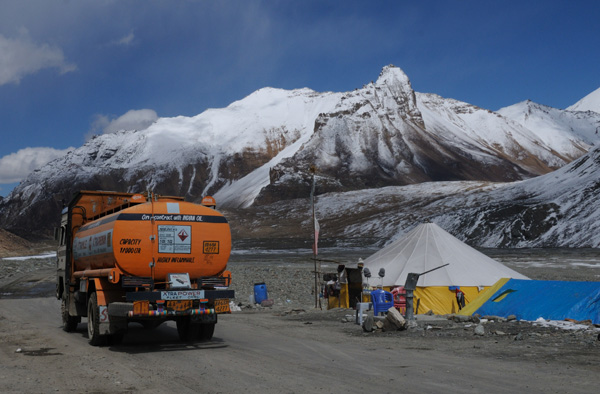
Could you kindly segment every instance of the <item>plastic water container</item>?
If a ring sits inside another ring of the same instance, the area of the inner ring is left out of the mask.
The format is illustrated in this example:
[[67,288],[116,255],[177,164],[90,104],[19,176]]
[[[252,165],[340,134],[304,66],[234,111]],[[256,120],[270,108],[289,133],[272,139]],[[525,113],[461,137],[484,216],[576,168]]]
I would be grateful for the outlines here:
[[254,285],[254,298],[256,303],[259,304],[263,301],[267,299],[268,299],[267,288],[265,284],[266,283],[257,283],[255,284]]

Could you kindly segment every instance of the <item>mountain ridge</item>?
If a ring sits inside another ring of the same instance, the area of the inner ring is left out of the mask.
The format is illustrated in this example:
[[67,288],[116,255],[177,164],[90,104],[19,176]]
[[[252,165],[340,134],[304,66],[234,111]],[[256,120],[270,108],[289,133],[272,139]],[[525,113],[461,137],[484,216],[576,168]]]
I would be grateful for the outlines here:
[[[554,122],[557,127],[583,129],[564,136],[557,142],[545,143],[542,133],[531,131],[514,107],[510,117],[455,100],[413,91],[408,76],[400,69],[391,65],[383,68],[377,80],[351,92],[317,92],[308,88],[293,90],[263,88],[221,109],[211,109],[192,117],[160,118],[144,131],[122,131],[95,137],[79,148],[35,171],[0,202],[0,226],[21,235],[38,236],[49,233],[52,223],[56,223],[62,202],[70,200],[71,193],[82,188],[136,192],[150,190],[163,194],[177,194],[197,202],[206,194],[213,194],[222,208],[245,209],[258,204],[266,205],[308,196],[312,179],[311,166],[317,165],[319,177],[319,194],[434,181],[511,181],[530,178],[553,171],[585,153],[596,140],[590,130],[598,119],[595,113],[552,110],[549,116],[553,119],[567,112],[578,114]],[[541,119],[544,108],[532,105],[526,109]]]
[[[538,177],[515,182],[494,183],[477,181],[429,182],[403,186],[389,186],[380,188],[320,194],[316,199],[315,210],[320,226],[320,239],[328,246],[355,248],[370,245],[382,246],[402,236],[420,223],[433,222],[454,236],[473,246],[485,248],[600,248],[600,233],[597,226],[600,221],[600,147],[594,147],[587,154],[558,170]],[[296,244],[311,237],[312,229],[309,199],[303,198],[227,212],[229,219],[237,224],[232,228],[234,238],[254,239],[259,245],[264,239],[290,239],[287,243]],[[317,189],[321,186],[317,176]]]

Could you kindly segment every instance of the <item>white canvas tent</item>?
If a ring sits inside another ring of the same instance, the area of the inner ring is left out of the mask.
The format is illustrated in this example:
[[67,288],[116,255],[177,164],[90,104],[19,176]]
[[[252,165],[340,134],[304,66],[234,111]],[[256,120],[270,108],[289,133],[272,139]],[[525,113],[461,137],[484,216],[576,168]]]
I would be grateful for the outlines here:
[[[484,289],[492,285],[502,278],[524,279],[528,278],[494,260],[459,240],[432,222],[419,225],[407,234],[366,259],[363,264],[375,277],[381,268],[385,268],[384,287],[404,286],[408,273],[422,273],[443,265],[450,264],[445,267],[420,276],[415,293],[415,300],[420,299],[420,313],[430,310],[437,314],[445,314],[458,312],[454,291],[449,288],[458,286],[464,292],[467,303],[473,299]],[[371,277],[371,285],[377,285],[381,283],[379,278]]]

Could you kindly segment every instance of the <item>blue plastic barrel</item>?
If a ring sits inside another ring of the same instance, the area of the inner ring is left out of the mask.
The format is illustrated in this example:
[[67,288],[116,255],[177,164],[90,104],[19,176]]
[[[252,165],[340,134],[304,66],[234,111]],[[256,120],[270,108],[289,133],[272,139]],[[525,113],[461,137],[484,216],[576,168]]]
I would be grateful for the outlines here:
[[258,283],[254,284],[254,295],[255,301],[258,305],[259,304],[268,298],[267,292],[267,289],[265,283]]

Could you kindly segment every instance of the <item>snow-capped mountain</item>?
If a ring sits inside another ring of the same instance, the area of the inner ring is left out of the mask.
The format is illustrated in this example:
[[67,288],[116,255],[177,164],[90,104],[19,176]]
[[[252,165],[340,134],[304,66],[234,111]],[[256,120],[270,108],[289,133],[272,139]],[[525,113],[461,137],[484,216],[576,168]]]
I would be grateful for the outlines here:
[[591,145],[597,144],[600,140],[600,136],[597,131],[600,126],[600,112],[567,110],[561,110],[535,103],[531,101],[525,101],[496,111],[501,115],[520,124],[535,134],[537,139],[542,139],[554,148],[564,153],[568,153],[569,149],[573,149],[570,153],[570,157],[578,157],[582,151],[587,151]]
[[571,106],[566,109],[572,111],[593,111],[600,114],[600,87],[598,89],[589,94]]
[[[265,87],[223,109],[210,109],[194,117],[161,118],[148,128],[98,136],[79,148],[35,171],[0,202],[0,226],[29,237],[45,233],[57,222],[62,201],[68,201],[74,191],[82,189],[112,190],[133,192],[152,190],[160,194],[181,195],[195,202],[207,194],[214,194],[220,207],[234,209],[308,196],[311,176],[309,168],[316,165],[320,193],[438,181],[511,181],[538,176],[563,166],[586,151],[595,142],[590,132],[598,119],[594,116],[563,116],[564,111],[548,112],[555,125],[551,138],[534,123],[528,124],[515,115],[514,119],[465,103],[433,95],[414,92],[405,73],[396,66],[386,66],[376,81],[352,92],[338,93],[321,93],[305,88],[290,91]],[[564,126],[564,137],[559,131]]]
[[546,173],[560,167],[586,152],[590,146],[581,140],[564,138],[559,146],[547,143],[545,139],[517,122],[512,122],[496,113],[465,103],[429,94],[421,94],[413,92],[408,77],[398,68],[390,66],[384,68],[376,82],[343,96],[335,112],[322,114],[315,121],[315,132],[307,143],[293,156],[284,160],[271,169],[271,182],[259,195],[258,202],[267,203],[296,196],[300,190],[305,194],[310,186],[309,168],[314,164],[323,178],[325,191],[341,191],[389,185],[400,185],[431,181],[476,179],[494,181],[517,180]]
[[[340,93],[317,93],[309,89],[289,90],[263,88],[223,109],[210,109],[195,117],[161,118],[144,131],[125,131],[97,136],[79,148],[33,172],[0,203],[0,225],[25,236],[38,227],[40,220],[44,223],[55,222],[62,202],[69,201],[74,192],[81,189],[137,192],[151,190],[161,194],[186,196],[188,200],[198,200],[207,194],[213,194],[225,185],[254,172],[251,177],[256,180],[251,189],[260,190],[260,185],[268,183],[268,168],[262,177],[261,166],[273,160],[280,160],[293,152],[310,137],[318,113],[331,111],[339,99]],[[242,197],[253,201],[252,190]]]

